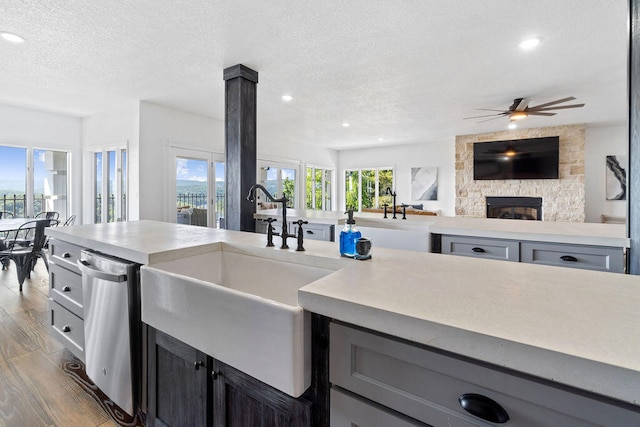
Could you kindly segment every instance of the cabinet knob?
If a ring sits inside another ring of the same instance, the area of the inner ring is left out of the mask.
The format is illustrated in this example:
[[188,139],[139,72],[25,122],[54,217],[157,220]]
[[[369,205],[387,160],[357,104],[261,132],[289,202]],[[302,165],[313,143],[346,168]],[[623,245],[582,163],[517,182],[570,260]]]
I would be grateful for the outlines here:
[[195,363],[194,361],[194,366],[195,370],[200,370],[198,369],[202,366],[205,366],[203,361],[196,361]]
[[70,258],[71,256],[72,255],[68,252],[65,252],[61,254],[62,258]]
[[483,253],[486,251],[483,248],[479,247],[473,247],[471,250],[472,252],[477,253]]
[[68,325],[64,325],[62,329],[62,331],[66,333],[71,331],[71,327]]
[[576,262],[578,261],[576,257],[569,255],[564,255],[560,257],[561,260],[565,262]]
[[71,288],[67,285],[66,285],[62,287],[62,291],[65,292],[70,292],[71,290]]
[[462,394],[458,399],[459,403],[462,408],[469,413],[477,417],[490,422],[502,424],[507,422],[509,419],[507,412],[495,401],[485,396],[472,393]]
[[211,372],[211,375],[214,380],[217,380],[219,376],[222,376],[222,374],[220,370],[215,370]]

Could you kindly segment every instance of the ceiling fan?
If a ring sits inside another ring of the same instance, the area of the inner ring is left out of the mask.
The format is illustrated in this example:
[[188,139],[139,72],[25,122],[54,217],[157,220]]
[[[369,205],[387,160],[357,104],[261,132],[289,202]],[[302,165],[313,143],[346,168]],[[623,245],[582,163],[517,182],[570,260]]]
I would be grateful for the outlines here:
[[515,121],[523,119],[531,115],[542,116],[552,116],[556,114],[555,112],[551,112],[549,111],[562,109],[577,108],[583,107],[586,104],[556,105],[575,100],[575,97],[567,97],[564,98],[530,107],[528,106],[529,100],[526,98],[516,98],[511,106],[507,110],[485,109],[477,109],[483,111],[495,111],[498,113],[494,113],[485,115],[466,117],[463,119],[469,119],[489,117],[491,118],[478,122],[480,123],[502,117],[508,117],[510,121]]

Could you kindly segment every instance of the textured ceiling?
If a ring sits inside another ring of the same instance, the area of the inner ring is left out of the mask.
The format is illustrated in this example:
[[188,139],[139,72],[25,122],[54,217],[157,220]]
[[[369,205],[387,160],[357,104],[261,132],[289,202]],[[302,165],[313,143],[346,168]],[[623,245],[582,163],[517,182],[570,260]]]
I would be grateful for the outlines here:
[[[19,46],[0,40],[0,102],[86,117],[126,100],[145,100],[224,120],[224,68],[240,63],[258,71],[258,134],[259,138],[340,148],[453,140],[454,135],[504,130],[509,120],[503,118],[483,123],[462,118],[481,114],[476,108],[506,109],[517,97],[529,97],[533,105],[569,96],[587,104],[581,109],[560,111],[555,117],[528,117],[519,127],[536,127],[575,123],[602,125],[627,123],[627,0],[547,0],[525,1],[501,0],[353,0],[349,1],[149,0],[11,0],[0,2],[0,30],[21,34],[27,41]],[[517,48],[517,42],[531,34],[543,38],[539,48],[526,52]],[[285,104],[280,97],[287,92],[294,100]]]

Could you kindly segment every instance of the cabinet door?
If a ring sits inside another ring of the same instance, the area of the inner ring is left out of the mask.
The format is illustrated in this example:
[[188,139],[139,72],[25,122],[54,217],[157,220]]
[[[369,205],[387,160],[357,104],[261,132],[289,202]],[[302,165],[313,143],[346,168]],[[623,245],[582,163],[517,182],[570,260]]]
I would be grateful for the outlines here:
[[211,363],[206,355],[168,335],[148,327],[148,410],[147,425],[151,427],[156,426],[202,426],[211,425],[207,418],[208,367]]
[[427,425],[411,419],[380,406],[335,387],[331,389],[331,427],[351,427],[355,426],[378,427],[386,427],[390,426],[399,427],[428,427]]
[[311,404],[300,398],[296,399],[281,392],[230,366],[213,359],[213,426],[218,427],[252,427],[256,426],[267,427],[295,427],[310,426]]

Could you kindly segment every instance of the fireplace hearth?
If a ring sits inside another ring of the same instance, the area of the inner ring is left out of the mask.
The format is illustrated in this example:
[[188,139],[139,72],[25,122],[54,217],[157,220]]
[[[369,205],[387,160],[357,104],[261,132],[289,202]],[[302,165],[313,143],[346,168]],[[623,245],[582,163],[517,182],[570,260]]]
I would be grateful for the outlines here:
[[542,197],[486,197],[486,203],[487,207],[486,214],[487,218],[517,219],[520,220],[542,220]]

